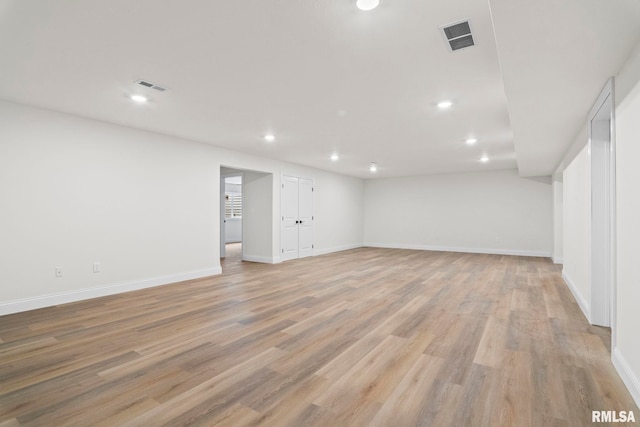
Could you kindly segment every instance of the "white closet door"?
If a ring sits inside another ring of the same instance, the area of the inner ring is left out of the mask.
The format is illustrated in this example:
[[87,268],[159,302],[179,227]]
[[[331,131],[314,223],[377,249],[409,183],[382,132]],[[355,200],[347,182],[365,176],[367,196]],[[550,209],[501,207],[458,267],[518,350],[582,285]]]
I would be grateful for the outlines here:
[[281,195],[282,203],[282,226],[281,241],[282,251],[281,256],[283,261],[292,259],[301,258],[313,255],[314,243],[313,191],[313,181],[310,179],[287,176],[283,176],[282,181],[282,191]]
[[299,236],[299,258],[301,258],[313,255],[313,233],[314,229],[313,222],[313,182],[309,179],[299,178],[298,185],[298,192],[299,198],[298,202]]
[[282,261],[299,258],[299,224],[298,216],[299,212],[298,207],[299,203],[298,188],[298,183],[299,179],[295,177],[283,176],[281,199],[282,197],[282,243]]

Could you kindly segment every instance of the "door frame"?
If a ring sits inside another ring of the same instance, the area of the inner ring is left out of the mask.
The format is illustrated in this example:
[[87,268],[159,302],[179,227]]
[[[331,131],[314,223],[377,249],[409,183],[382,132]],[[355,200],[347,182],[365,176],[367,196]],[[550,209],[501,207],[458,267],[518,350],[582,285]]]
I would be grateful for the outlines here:
[[[226,230],[225,223],[226,225],[225,208],[225,195],[226,191],[225,182],[225,178],[240,176],[242,181],[241,186],[242,190],[243,212],[244,210],[244,172],[235,172],[233,173],[220,174],[220,258],[226,258]],[[243,243],[244,239],[244,214],[241,221],[241,239],[242,259],[244,259],[244,247]]]
[[[615,167],[615,117],[614,80],[612,76],[606,83],[588,115],[589,191],[590,220],[589,229],[589,275],[590,297],[589,322],[595,325],[611,327],[613,348],[615,344],[616,292],[616,246]],[[606,205],[599,215],[594,215],[594,208],[602,205]],[[608,129],[602,126],[608,121]]]

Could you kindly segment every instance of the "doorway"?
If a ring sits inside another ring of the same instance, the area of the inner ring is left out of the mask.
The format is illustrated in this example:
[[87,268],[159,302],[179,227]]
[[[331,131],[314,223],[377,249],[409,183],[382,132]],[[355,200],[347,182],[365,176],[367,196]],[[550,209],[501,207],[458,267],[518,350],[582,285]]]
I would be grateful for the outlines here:
[[232,251],[236,258],[242,258],[243,226],[243,173],[239,171],[233,172],[227,171],[227,173],[221,173],[220,181],[221,185],[220,190],[221,199],[220,204],[221,209],[220,214],[221,221],[220,230],[220,258],[226,258],[227,254],[227,249],[233,245]]
[[[267,263],[274,263],[274,255],[275,251],[273,239],[274,222],[273,203],[275,190],[272,173],[225,166],[220,167],[220,208],[219,213],[220,257],[222,261],[223,271],[227,271],[233,260],[244,261]],[[228,250],[232,259],[226,259]]]
[[605,86],[589,114],[589,160],[591,217],[589,242],[590,294],[590,323],[612,328],[612,337],[615,341],[614,321],[615,317],[615,179],[615,164],[613,78],[611,78]]

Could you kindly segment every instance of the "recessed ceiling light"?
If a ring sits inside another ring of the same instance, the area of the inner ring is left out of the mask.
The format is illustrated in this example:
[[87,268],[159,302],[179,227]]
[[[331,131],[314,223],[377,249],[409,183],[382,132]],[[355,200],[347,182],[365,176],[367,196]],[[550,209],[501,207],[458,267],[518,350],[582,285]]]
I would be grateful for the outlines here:
[[379,0],[356,0],[356,4],[358,8],[364,11],[368,11],[373,9],[377,7],[379,4]]
[[437,106],[440,109],[446,109],[450,108],[453,104],[452,101],[446,100],[445,100],[438,103]]
[[377,170],[377,166],[375,162],[372,162],[369,168],[369,170],[370,172],[375,173]]
[[483,155],[480,159],[481,162],[485,163],[489,161],[489,157],[485,155]]
[[275,141],[275,136],[271,134],[268,134],[264,136],[264,138],[267,142],[271,142]]
[[468,145],[472,145],[476,143],[477,143],[477,139],[475,138],[468,138],[466,141],[466,142]]
[[140,103],[144,103],[148,101],[148,100],[149,99],[142,95],[134,94],[136,95],[131,95],[130,99],[131,98],[134,101]]
[[339,157],[337,153],[333,153],[330,157],[330,158],[332,161],[336,161],[339,160]]

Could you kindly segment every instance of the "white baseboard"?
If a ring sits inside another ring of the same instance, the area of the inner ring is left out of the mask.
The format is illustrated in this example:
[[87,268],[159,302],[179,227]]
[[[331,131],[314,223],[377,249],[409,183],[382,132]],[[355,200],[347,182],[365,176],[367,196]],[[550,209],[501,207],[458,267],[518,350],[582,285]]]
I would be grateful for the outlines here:
[[205,277],[221,274],[222,271],[220,266],[200,270],[134,281],[102,286],[93,288],[89,288],[45,295],[5,302],[0,302],[0,315],[4,315],[21,312],[73,302],[137,290]]
[[633,371],[620,351],[617,347],[612,350],[612,362],[618,373],[635,401],[636,405],[640,407],[640,381]]
[[376,243],[367,242],[362,246],[369,247],[403,249],[452,252],[467,253],[494,254],[499,255],[525,256],[536,257],[543,257],[550,258],[550,252],[544,251],[530,251],[505,249],[485,248],[446,247],[440,246],[406,244],[398,244]]
[[564,269],[562,272],[562,277],[567,285],[578,304],[581,310],[585,316],[588,321],[590,321],[590,310],[589,306],[587,302],[584,298],[579,292],[577,288],[570,278],[566,275]]
[[243,261],[255,262],[258,263],[275,264],[279,262],[281,262],[280,261],[279,257],[268,257],[260,256],[248,255],[244,254],[242,258]]
[[326,254],[348,250],[359,248],[363,247],[363,244],[353,244],[351,245],[344,245],[336,247],[320,249],[315,249],[314,254],[314,256],[324,255]]
[[553,260],[554,264],[563,264],[563,258],[557,257],[552,257],[552,262]]

